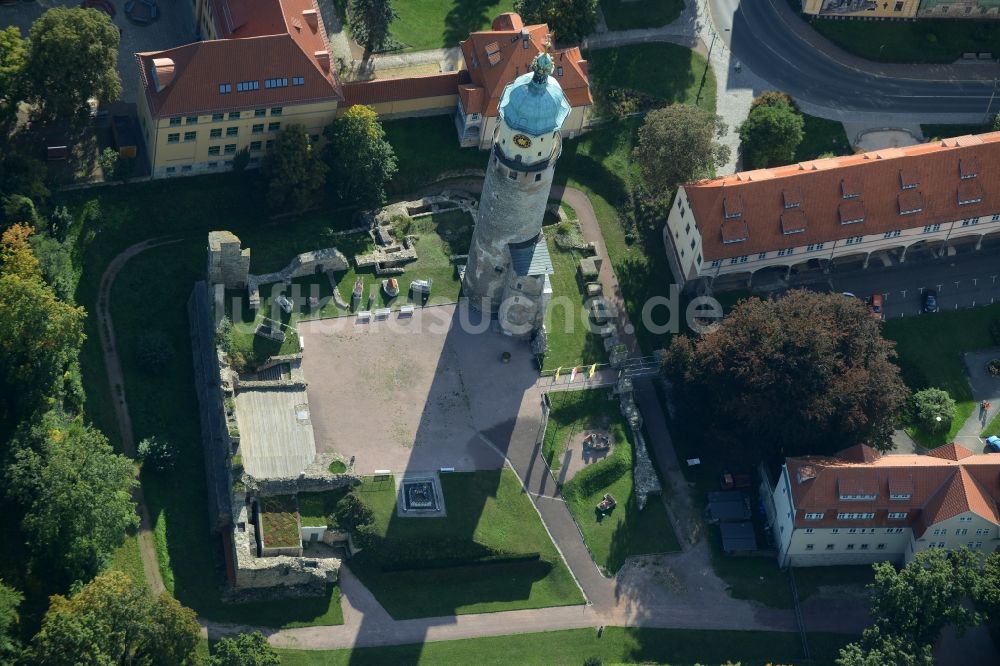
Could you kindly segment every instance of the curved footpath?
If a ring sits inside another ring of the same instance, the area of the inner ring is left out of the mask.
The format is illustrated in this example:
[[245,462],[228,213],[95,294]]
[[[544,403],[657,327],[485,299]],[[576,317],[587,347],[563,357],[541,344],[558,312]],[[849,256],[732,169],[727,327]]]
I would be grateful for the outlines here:
[[[124,381],[110,311],[110,298],[115,279],[120,271],[129,260],[144,251],[177,241],[154,238],[128,247],[110,262],[101,277],[97,301],[97,322],[103,359],[108,379],[109,394],[113,403],[121,441],[122,452],[134,459],[136,455],[136,447],[125,392]],[[165,590],[156,552],[151,520],[145,504],[141,484],[132,492],[140,518],[138,538],[140,552],[147,585],[155,595]]]

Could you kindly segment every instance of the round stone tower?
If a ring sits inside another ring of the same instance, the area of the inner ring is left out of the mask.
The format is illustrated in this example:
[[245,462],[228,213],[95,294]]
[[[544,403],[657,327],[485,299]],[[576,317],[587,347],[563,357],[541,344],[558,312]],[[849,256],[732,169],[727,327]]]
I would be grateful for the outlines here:
[[511,251],[541,242],[542,225],[557,160],[561,151],[560,129],[571,109],[558,82],[552,77],[553,61],[549,54],[542,52],[533,59],[532,71],[517,78],[505,88],[499,104],[499,119],[481,196],[476,223],[463,282],[464,294],[475,308],[497,314],[503,299],[505,288],[512,281]]

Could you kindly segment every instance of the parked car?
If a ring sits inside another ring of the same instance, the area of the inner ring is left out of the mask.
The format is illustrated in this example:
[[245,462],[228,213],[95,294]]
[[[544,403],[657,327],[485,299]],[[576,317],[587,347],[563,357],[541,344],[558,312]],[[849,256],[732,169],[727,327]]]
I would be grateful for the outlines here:
[[880,321],[884,320],[883,302],[883,298],[881,294],[874,294],[869,297],[868,304],[869,312],[873,318]]
[[923,313],[934,313],[939,311],[939,307],[938,303],[936,290],[930,289],[924,290],[922,305]]
[[993,435],[995,436],[989,436],[986,441],[986,447],[989,452],[1000,452],[1000,437]]

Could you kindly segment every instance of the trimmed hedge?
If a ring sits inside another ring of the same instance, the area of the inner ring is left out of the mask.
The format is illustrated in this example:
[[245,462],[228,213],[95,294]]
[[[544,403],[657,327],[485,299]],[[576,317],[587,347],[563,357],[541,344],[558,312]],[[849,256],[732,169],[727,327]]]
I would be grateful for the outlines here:
[[464,567],[535,562],[540,560],[540,552],[518,554],[512,553],[504,553],[484,556],[479,558],[448,558],[433,560],[414,559],[409,561],[400,560],[390,564],[383,564],[380,569],[384,572],[393,572],[444,569],[458,567]]

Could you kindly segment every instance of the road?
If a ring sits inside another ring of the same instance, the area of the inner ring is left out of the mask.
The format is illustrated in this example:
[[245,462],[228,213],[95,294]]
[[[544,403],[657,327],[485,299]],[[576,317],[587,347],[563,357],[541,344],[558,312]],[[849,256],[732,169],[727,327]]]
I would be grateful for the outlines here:
[[[844,113],[855,111],[885,113],[889,122],[900,114],[967,116],[967,121],[984,116],[990,103],[994,77],[1000,76],[1000,65],[939,65],[917,66],[874,63],[850,56],[820,37],[781,0],[707,0],[713,22],[720,37],[738,61],[774,88],[788,92],[797,100]],[[993,101],[993,111],[1000,109],[999,98]]]

